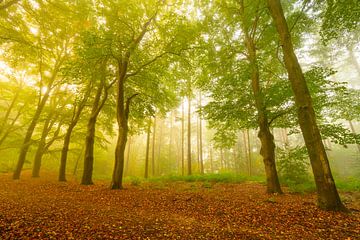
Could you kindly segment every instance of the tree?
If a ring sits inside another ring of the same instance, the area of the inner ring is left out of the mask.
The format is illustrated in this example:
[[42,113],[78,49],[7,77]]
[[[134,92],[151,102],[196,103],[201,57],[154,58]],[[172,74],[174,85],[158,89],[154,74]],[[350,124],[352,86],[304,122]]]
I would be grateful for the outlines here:
[[282,6],[279,0],[267,0],[268,5],[273,22],[278,32],[281,44],[283,50],[285,66],[288,72],[289,78],[295,98],[295,102],[298,110],[298,119],[300,126],[309,155],[317,188],[318,196],[318,204],[320,208],[327,210],[344,210],[345,208],[341,201],[335,185],[323,143],[322,143],[319,129],[317,125],[315,113],[312,104],[312,100],[301,68],[295,55],[290,33],[288,27],[283,11]]
[[89,120],[87,126],[87,133],[85,143],[84,166],[83,170],[83,174],[81,184],[85,185],[89,185],[93,184],[92,178],[94,158],[94,151],[95,131],[97,119],[105,103],[108,98],[109,90],[115,82],[115,80],[109,84],[106,83],[107,79],[107,75],[106,70],[108,60],[105,57],[101,62],[98,67],[98,74],[94,74],[94,77],[99,79],[98,85],[96,90],[95,97],[93,102]]
[[85,93],[81,94],[82,93],[78,93],[79,95],[75,97],[75,99],[72,105],[72,112],[65,135],[61,152],[60,162],[59,175],[58,181],[66,181],[66,169],[67,159],[70,143],[72,133],[79,120],[90,94],[92,88],[92,84],[89,84],[85,90]]

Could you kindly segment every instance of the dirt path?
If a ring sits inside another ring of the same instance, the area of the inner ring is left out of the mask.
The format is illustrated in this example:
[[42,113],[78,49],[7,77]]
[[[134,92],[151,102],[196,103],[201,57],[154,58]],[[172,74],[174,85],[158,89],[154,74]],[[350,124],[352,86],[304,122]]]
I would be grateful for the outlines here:
[[108,183],[100,182],[93,186],[81,186],[73,181],[66,183],[58,183],[55,178],[45,179],[35,179],[25,176],[19,181],[12,181],[9,175],[0,175],[0,239],[345,239],[360,239],[360,215],[358,202],[349,200],[348,207],[358,210],[350,214],[327,212],[317,209],[314,195],[285,194],[280,196],[272,196],[265,194],[265,187],[260,184],[251,183],[233,184],[172,183],[143,184],[139,186],[127,186],[127,189],[120,191],[109,190]]

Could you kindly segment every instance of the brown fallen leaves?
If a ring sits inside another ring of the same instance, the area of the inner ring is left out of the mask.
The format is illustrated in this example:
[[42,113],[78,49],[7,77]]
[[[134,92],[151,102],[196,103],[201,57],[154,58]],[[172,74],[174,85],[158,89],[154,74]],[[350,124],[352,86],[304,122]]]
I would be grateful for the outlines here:
[[54,178],[48,179],[32,179],[25,175],[21,181],[12,181],[9,175],[0,175],[0,239],[360,239],[360,213],[355,201],[348,203],[348,207],[353,208],[353,212],[349,214],[320,211],[316,206],[314,194],[301,195],[297,194],[269,195],[265,193],[265,186],[255,183],[229,184],[214,184],[210,187],[201,183],[176,183],[144,184],[140,186],[126,186],[125,190],[118,191],[109,189],[108,183],[100,182],[92,186],[80,186],[77,182],[59,183]]

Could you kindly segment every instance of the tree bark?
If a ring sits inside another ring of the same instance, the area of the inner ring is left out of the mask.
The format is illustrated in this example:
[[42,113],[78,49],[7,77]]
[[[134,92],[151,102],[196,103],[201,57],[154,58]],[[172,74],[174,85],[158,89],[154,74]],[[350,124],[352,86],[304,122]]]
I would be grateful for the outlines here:
[[185,137],[185,118],[184,101],[182,104],[182,109],[181,126],[181,162],[182,176],[184,176],[185,172],[185,154],[184,147],[185,143],[184,145]]
[[147,133],[146,149],[145,164],[145,171],[144,178],[146,179],[148,178],[148,174],[149,158],[150,143],[151,127],[151,117],[148,122]]
[[118,63],[117,69],[118,69],[117,87],[116,106],[116,111],[118,127],[118,137],[115,152],[115,163],[111,185],[111,189],[122,189],[123,174],[124,164],[124,153],[127,140],[128,130],[128,120],[130,108],[131,99],[139,94],[135,94],[125,100],[125,82],[128,77],[133,75],[127,73],[131,55],[140,43],[148,29],[149,26],[154,19],[157,13],[155,13],[152,17],[148,19],[142,27],[140,34],[132,41],[127,51],[125,52],[123,57],[116,59]]
[[29,148],[31,144],[31,138],[33,134],[35,128],[37,124],[43,109],[49,97],[49,96],[51,89],[52,88],[48,87],[38,106],[31,122],[28,127],[26,134],[21,147],[19,156],[15,170],[13,174],[13,179],[15,180],[20,178],[21,172],[26,159],[26,156]]
[[280,1],[281,0],[267,0],[270,13],[280,38],[283,51],[285,66],[287,70],[295,98],[295,102],[298,109],[298,119],[309,155],[314,176],[318,195],[318,204],[321,209],[328,210],[346,210],[340,199],[331,171],[329,163],[316,120],[316,118],[312,103],[312,99],[309,92],[302,70],[295,55],[290,33],[287,24]]
[[61,154],[60,165],[59,172],[59,176],[58,180],[61,181],[65,182],[66,180],[66,168],[67,156],[69,148],[71,136],[73,130],[75,126],[74,122],[73,124],[70,124],[65,135],[62,149]]
[[40,175],[41,162],[45,147],[46,143],[46,138],[48,135],[50,129],[49,128],[52,113],[51,115],[50,113],[44,124],[41,136],[35,156],[34,161],[32,172],[32,177],[39,177]]
[[83,97],[79,105],[75,105],[75,103],[74,102],[74,107],[72,117],[65,135],[62,149],[61,153],[60,164],[59,172],[59,176],[58,180],[63,182],[66,181],[66,168],[68,152],[72,133],[73,130],[77,124],[80,118],[82,112],[84,108],[90,94],[92,88],[91,85]]
[[[47,85],[46,91],[42,97],[40,96],[36,111],[28,127],[22,144],[20,149],[20,153],[18,159],[16,167],[13,174],[13,179],[16,180],[20,178],[21,172],[26,159],[27,153],[31,144],[31,139],[34,131],[39,119],[48,99],[59,70],[64,60],[63,56],[55,62],[51,77]],[[40,72],[41,76],[42,72]],[[40,91],[41,93],[41,88]]]
[[[191,162],[192,164],[191,153],[191,100],[189,95],[188,98],[188,120],[188,134],[187,139],[188,137],[187,146],[187,160],[188,170],[187,174],[188,176],[192,175],[192,169]],[[188,81],[190,81],[189,79]]]
[[200,173],[203,174],[204,174],[204,170],[203,155],[203,147],[202,130],[202,117],[201,119],[202,111],[201,113],[202,107],[202,96],[200,91],[199,96],[200,111],[199,122],[199,138],[200,146],[199,144],[200,158]]
[[[244,33],[244,39],[247,52],[247,58],[249,62],[250,66],[251,76],[251,81],[252,89],[255,101],[255,106],[257,110],[258,114],[257,119],[259,128],[258,137],[260,139],[261,145],[260,153],[263,158],[265,169],[267,184],[267,193],[282,193],[277,173],[275,161],[275,147],[274,138],[270,130],[269,122],[268,120],[266,106],[264,102],[262,90],[260,85],[259,66],[258,68],[257,55],[255,41],[254,36],[251,35],[248,28],[246,24],[244,11],[245,11],[243,0],[240,3],[240,10],[243,24],[242,25],[242,29]],[[254,26],[255,26],[259,16],[255,16]],[[254,33],[257,29],[253,29]]]
[[154,116],[153,132],[152,143],[152,175],[154,178],[155,174],[155,151],[156,135],[156,116]]

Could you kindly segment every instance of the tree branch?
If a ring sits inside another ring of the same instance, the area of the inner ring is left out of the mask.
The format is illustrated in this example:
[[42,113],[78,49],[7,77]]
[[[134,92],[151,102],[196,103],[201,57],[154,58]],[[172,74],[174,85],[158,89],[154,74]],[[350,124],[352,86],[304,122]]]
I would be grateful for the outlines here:
[[[15,4],[21,0],[13,0],[11,1],[10,1],[6,3],[4,3],[1,7],[0,5],[0,10],[4,10],[9,7]],[[0,2],[1,4],[3,1]]]

